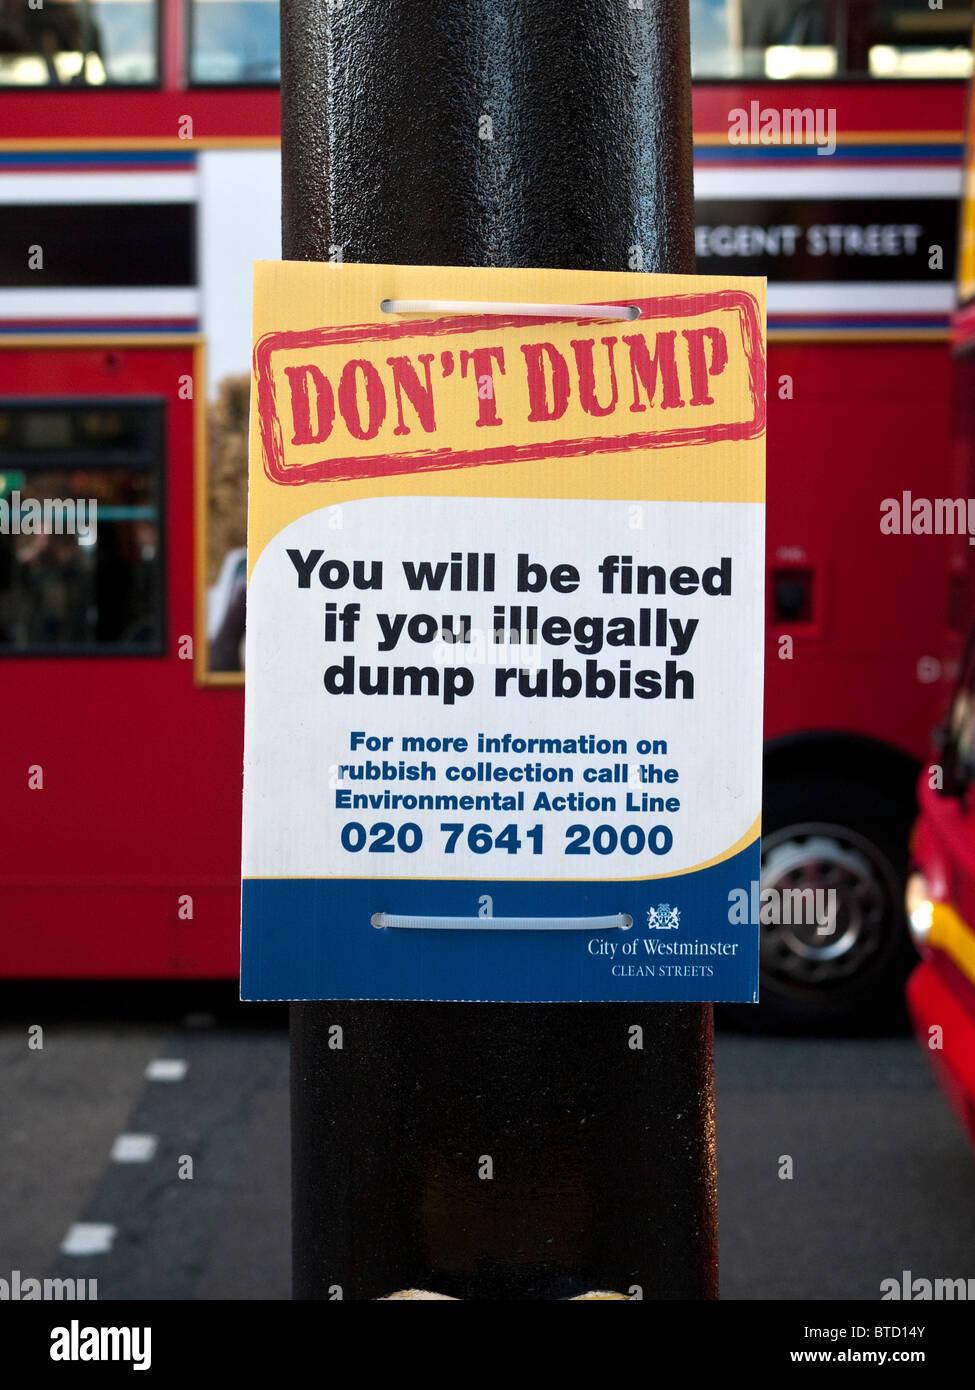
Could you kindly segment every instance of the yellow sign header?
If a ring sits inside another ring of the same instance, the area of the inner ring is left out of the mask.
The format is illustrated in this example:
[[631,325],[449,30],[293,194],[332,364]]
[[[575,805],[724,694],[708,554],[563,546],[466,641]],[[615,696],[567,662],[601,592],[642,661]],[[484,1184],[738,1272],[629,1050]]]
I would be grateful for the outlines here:
[[[352,498],[395,494],[510,496],[764,499],[761,456],[741,446],[765,433],[764,285],[753,279],[653,276],[630,273],[375,266],[259,262],[255,265],[254,392],[251,486],[260,490],[260,506],[252,506],[251,564],[279,527],[310,508],[308,489],[320,490],[319,507]],[[629,306],[639,314],[629,321],[506,313],[506,304],[525,303]],[[382,303],[437,296],[498,304],[496,313],[385,313]],[[728,447],[716,451],[696,446],[721,441]]]

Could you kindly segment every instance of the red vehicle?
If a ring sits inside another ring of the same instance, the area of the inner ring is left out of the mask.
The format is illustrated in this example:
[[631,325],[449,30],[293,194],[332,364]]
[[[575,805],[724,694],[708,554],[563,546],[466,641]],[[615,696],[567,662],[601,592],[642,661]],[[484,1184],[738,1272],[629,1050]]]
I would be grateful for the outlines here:
[[[906,903],[912,931],[922,959],[908,982],[907,998],[916,1034],[975,1146],[975,633],[973,629],[938,750],[933,753],[918,782],[920,814],[912,836],[913,871],[908,879]],[[970,100],[958,283],[958,310],[954,321],[956,450],[969,479],[966,495],[975,494],[975,301],[975,101]],[[975,572],[967,604],[969,618],[975,617]]]
[[906,899],[912,931],[923,960],[908,981],[907,998],[916,1034],[975,1146],[975,928],[975,801],[975,646],[971,648],[964,665],[947,727],[945,746],[941,755],[944,780],[923,773],[918,787],[921,813],[914,831],[912,849],[915,868],[908,880]]
[[[0,1],[0,437],[0,500],[38,495],[98,499],[98,538],[0,533],[0,646],[6,685],[3,976],[230,977],[237,969],[242,698],[239,653],[250,260],[278,256],[277,44],[275,0],[97,0],[29,6]],[[960,639],[931,625],[956,583],[954,537],[932,536],[925,566],[910,568],[901,537],[881,531],[882,502],[913,490],[953,496],[947,366],[964,87],[971,64],[968,7],[950,0],[937,12],[903,0],[693,0],[699,270],[768,275],[770,352],[766,884],[837,886],[842,906],[829,940],[800,928],[768,927],[763,944],[764,1020],[842,1024],[896,1001],[910,958],[901,905],[914,780]]]

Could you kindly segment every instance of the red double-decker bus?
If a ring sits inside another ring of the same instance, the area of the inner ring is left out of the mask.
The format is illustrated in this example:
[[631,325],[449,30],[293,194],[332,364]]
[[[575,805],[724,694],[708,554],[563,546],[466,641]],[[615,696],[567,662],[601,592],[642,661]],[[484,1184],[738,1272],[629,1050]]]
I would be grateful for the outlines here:
[[[279,256],[278,44],[275,0],[46,0],[42,9],[0,0],[0,486],[8,522],[0,531],[0,672],[5,685],[1,974],[8,977],[224,977],[237,972],[244,519],[251,260]],[[935,11],[923,0],[692,0],[698,261],[700,271],[769,276],[768,592],[767,763],[764,872],[767,885],[837,887],[841,905],[833,933],[791,925],[763,927],[763,1000],[756,1014],[767,1022],[827,1024],[863,1020],[896,1000],[911,957],[901,904],[914,781],[961,639],[943,616],[960,577],[964,536],[931,535],[928,566],[912,566],[899,534],[881,528],[885,501],[957,494],[950,443],[948,350],[965,81],[971,68],[968,6],[948,0]],[[97,535],[31,526],[31,501],[97,500]]]

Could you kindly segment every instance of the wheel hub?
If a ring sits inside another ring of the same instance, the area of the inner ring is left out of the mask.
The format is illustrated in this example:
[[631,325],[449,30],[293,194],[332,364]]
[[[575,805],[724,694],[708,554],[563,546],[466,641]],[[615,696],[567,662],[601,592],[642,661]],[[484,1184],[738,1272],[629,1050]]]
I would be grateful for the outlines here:
[[[762,915],[775,915],[779,920],[760,925],[761,966],[764,974],[794,985],[823,986],[842,982],[857,974],[882,945],[895,898],[892,871],[875,846],[844,828],[823,823],[790,826],[767,837],[763,843],[762,890],[775,889],[774,914],[767,909]],[[794,896],[803,891],[803,900]]]

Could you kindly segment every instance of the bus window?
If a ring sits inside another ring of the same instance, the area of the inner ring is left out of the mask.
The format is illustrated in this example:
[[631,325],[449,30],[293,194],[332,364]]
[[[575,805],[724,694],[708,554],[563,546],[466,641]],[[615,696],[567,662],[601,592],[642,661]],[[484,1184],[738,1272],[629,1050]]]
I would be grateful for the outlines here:
[[935,9],[917,0],[691,0],[692,69],[695,80],[730,78],[760,79],[899,78],[965,78],[972,72],[970,0],[945,0]]
[[191,82],[197,84],[254,84],[277,83],[280,77],[279,0],[189,0],[190,30],[189,74]]
[[54,405],[21,401],[0,404],[0,655],[153,654],[163,651],[163,604],[161,506],[163,447],[163,406],[155,404],[114,406],[100,401]]
[[[693,75],[696,80],[733,79],[823,79],[852,76],[882,78],[964,78],[972,72],[971,7],[967,0],[946,0],[936,9],[915,0],[690,0]],[[259,84],[279,81],[278,0],[187,0],[190,14],[190,78],[196,84]],[[630,0],[635,11],[654,0]]]
[[247,570],[246,551],[246,519],[250,376],[225,376],[218,385],[217,396],[208,409],[207,452],[205,494],[196,519],[202,530],[201,553],[205,556],[203,610],[205,620],[203,678],[205,682],[219,675],[221,685],[242,679]]
[[157,0],[46,0],[35,7],[24,0],[0,0],[0,86],[84,86],[155,83],[158,79],[158,31]]

